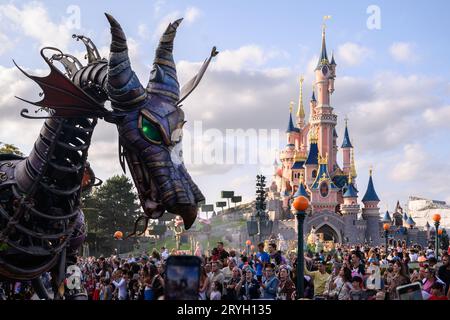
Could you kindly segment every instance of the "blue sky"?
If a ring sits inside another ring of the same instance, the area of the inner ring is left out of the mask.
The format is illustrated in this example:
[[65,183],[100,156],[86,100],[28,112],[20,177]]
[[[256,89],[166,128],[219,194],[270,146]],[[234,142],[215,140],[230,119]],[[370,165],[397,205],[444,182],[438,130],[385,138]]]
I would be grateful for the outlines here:
[[[450,2],[444,1],[413,2],[405,1],[220,1],[134,1],[126,4],[122,1],[72,1],[3,1],[0,5],[0,38],[3,44],[0,54],[0,110],[9,116],[0,119],[0,139],[15,143],[28,153],[41,124],[20,119],[17,112],[25,106],[13,99],[13,95],[23,95],[34,100],[36,91],[12,66],[12,58],[29,70],[45,68],[37,50],[44,44],[65,46],[69,52],[83,53],[81,45],[69,38],[72,33],[83,33],[91,37],[107,56],[109,41],[109,31],[103,12],[109,12],[120,21],[132,45],[133,63],[142,81],[146,82],[156,43],[162,27],[169,21],[182,16],[186,18],[179,30],[175,46],[175,57],[179,65],[179,77],[186,80],[196,72],[199,62],[206,58],[214,44],[221,52],[196,91],[184,105],[190,126],[194,120],[203,120],[203,127],[223,130],[230,128],[279,128],[283,133],[287,124],[289,101],[298,99],[297,79],[299,74],[305,74],[305,96],[310,97],[313,67],[320,50],[322,16],[330,14],[333,18],[327,22],[327,49],[335,51],[338,70],[332,103],[339,118],[338,133],[342,139],[342,119],[347,115],[350,119],[350,135],[355,146],[356,164],[359,172],[358,183],[361,198],[366,189],[368,167],[373,164],[375,185],[382,202],[382,210],[393,207],[398,198],[404,204],[410,194],[450,201],[450,187],[443,177],[450,175],[447,159],[450,155],[448,136],[450,129],[449,77],[450,49],[448,40]],[[233,166],[187,166],[210,202],[218,201],[219,190],[234,189],[248,199],[253,198],[254,178],[258,173],[271,174],[270,166],[237,165]],[[96,147],[90,155],[100,177],[104,179],[120,170],[117,162],[114,129],[102,124],[98,127]],[[366,11],[371,4],[380,7],[381,30],[368,30],[366,23],[369,15]],[[66,11],[71,4],[80,7],[80,30],[63,27],[68,15]]]

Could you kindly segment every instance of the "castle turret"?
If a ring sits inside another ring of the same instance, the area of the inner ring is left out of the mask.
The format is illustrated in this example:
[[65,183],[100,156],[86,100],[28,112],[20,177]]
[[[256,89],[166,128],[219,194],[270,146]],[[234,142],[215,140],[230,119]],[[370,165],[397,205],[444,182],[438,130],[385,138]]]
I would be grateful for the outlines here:
[[379,205],[380,200],[377,195],[374,186],[372,176],[372,170],[370,170],[368,175],[370,175],[367,189],[362,201],[364,205],[362,212],[363,219],[366,220],[366,232],[365,236],[366,240],[372,239],[374,245],[379,245],[382,241],[380,234],[380,217],[378,203]]
[[309,153],[304,165],[305,169],[305,181],[308,186],[312,184],[315,179],[317,175],[318,159],[319,152],[318,149],[317,140],[317,136],[314,129],[310,131],[310,137],[309,135],[310,142]]
[[299,180],[299,184],[296,192],[293,197],[294,198],[296,198],[300,196],[303,196],[309,199],[310,197],[310,196],[305,187],[304,182],[303,176],[302,174]]
[[343,154],[343,172],[347,175],[349,174],[351,167],[351,151],[353,147],[350,140],[348,130],[347,119],[345,119],[345,130],[344,135],[343,142],[341,146]]
[[315,96],[314,87],[314,83],[313,85],[312,96],[310,102],[310,117],[309,115],[310,122],[312,121],[313,117],[315,114],[315,108],[317,105],[317,101]]
[[340,206],[343,217],[344,223],[344,232],[346,236],[348,243],[353,244],[357,243],[357,236],[356,225],[357,217],[360,207],[357,201],[358,192],[353,183],[351,174],[348,178],[348,184],[346,184],[345,189],[346,190],[343,195],[344,203]]

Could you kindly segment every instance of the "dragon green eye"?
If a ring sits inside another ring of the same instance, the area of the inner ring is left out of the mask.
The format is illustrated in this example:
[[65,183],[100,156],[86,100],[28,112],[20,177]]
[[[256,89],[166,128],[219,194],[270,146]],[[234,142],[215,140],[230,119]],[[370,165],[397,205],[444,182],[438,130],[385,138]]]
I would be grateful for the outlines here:
[[149,140],[154,143],[160,144],[162,141],[162,137],[159,129],[150,121],[145,117],[141,117],[141,130],[144,136]]

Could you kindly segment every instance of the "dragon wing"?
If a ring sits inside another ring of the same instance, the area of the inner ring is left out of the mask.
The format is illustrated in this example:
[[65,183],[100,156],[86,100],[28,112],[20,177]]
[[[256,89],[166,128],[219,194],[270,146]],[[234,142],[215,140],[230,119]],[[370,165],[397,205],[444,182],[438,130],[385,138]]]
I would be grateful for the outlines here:
[[50,68],[50,74],[44,77],[31,76],[18,66],[14,60],[13,61],[16,66],[23,74],[37,83],[43,91],[44,96],[42,100],[37,102],[33,102],[17,97],[16,98],[36,106],[53,109],[55,111],[54,115],[64,117],[102,117],[109,111],[104,108],[102,104],[98,102],[77,86],[56,67],[41,51],[42,56]]

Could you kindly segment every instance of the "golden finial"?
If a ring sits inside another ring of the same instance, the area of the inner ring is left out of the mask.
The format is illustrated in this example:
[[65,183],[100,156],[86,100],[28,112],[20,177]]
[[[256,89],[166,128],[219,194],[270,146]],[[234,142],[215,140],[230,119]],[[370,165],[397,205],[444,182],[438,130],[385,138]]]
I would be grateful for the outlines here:
[[352,178],[352,174],[353,173],[349,172],[348,180],[348,184],[352,184],[352,180],[353,182]]
[[299,180],[300,184],[303,184],[304,182],[304,174],[303,173],[304,172],[300,173],[300,179]]
[[302,119],[306,118],[305,117],[305,113],[303,103],[303,85],[304,79],[302,75],[300,78],[300,89],[299,100],[298,105],[297,118]]
[[371,166],[370,164],[369,171],[369,175],[372,176],[373,168],[372,164]]
[[312,143],[317,143],[318,141],[318,127],[311,127],[310,129],[309,138],[309,142]]
[[327,164],[328,160],[328,153],[326,153],[325,157],[323,157],[319,155],[318,157],[318,161],[319,165],[323,164]]
[[325,33],[326,25],[326,20],[328,20],[332,18],[332,16],[330,15],[327,15],[323,16],[322,32]]
[[349,121],[347,114],[344,119],[345,123],[346,128],[348,124],[348,119]]
[[291,113],[292,113],[294,102],[292,101],[291,100],[289,108],[290,112]]

